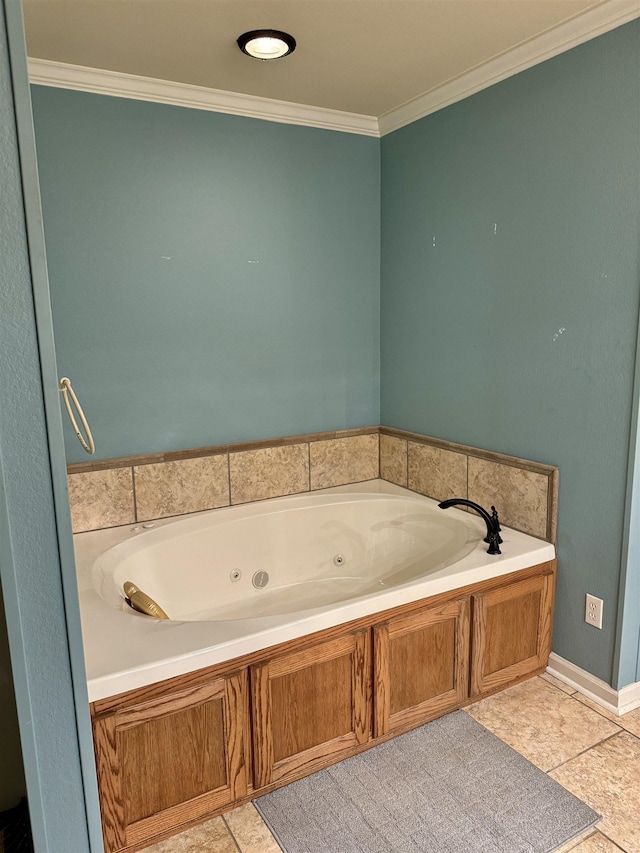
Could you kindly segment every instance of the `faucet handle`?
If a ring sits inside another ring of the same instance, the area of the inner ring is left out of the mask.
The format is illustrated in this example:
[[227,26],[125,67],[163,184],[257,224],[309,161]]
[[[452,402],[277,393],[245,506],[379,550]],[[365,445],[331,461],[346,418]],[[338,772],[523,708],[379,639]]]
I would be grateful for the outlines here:
[[493,504],[491,507],[492,513],[491,517],[495,527],[495,531],[497,536],[497,540],[498,544],[502,544],[503,541],[499,534],[500,534],[501,530],[501,526],[500,526],[498,513],[495,506]]

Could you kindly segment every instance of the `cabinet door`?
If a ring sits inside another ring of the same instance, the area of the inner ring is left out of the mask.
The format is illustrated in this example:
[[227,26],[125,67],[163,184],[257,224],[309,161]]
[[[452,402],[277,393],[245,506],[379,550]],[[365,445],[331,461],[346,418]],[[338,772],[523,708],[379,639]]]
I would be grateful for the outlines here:
[[547,573],[500,588],[473,596],[473,639],[471,692],[474,696],[504,686],[511,681],[546,666],[550,654],[554,584],[554,572],[550,568]]
[[94,721],[94,737],[106,853],[142,843],[185,822],[202,817],[247,793],[245,743],[248,697],[246,670],[202,686],[194,687],[121,710]]
[[298,778],[341,758],[353,748],[368,741],[371,735],[370,670],[371,664],[369,631],[359,631],[317,645],[300,652],[278,656],[251,669],[252,691],[254,784],[257,789],[287,778]]
[[456,707],[467,698],[469,671],[469,600],[465,598],[396,618],[374,628],[375,692],[375,737],[394,732],[407,731]]

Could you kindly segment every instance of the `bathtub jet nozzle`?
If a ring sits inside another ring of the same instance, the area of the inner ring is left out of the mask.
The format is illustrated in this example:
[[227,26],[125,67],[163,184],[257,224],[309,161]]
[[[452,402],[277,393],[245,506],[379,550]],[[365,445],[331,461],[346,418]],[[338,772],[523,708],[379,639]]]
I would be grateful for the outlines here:
[[140,590],[132,582],[128,581],[123,584],[123,589],[127,603],[136,611],[148,616],[158,619],[165,620],[169,620],[169,617],[163,609],[149,596]]
[[438,504],[439,508],[447,509],[453,506],[466,506],[472,509],[480,515],[486,523],[487,529],[487,535],[483,540],[490,545],[486,552],[491,555],[500,555],[501,551],[499,545],[503,543],[500,533],[501,529],[498,514],[496,508],[492,505],[491,509],[492,511],[491,515],[480,505],[472,501],[461,498],[453,498],[444,501]]

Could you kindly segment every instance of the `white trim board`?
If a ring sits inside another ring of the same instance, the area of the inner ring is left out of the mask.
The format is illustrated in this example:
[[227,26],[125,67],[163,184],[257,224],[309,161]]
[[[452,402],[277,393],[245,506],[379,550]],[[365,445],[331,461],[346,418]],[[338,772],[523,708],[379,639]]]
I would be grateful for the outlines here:
[[618,691],[597,677],[567,660],[552,652],[550,656],[547,673],[573,688],[616,716],[620,716],[628,712],[640,707],[640,681],[629,685]]
[[640,16],[640,0],[607,0],[602,4],[459,76],[434,89],[415,98],[379,117],[358,114],[145,77],[33,58],[28,60],[30,82],[35,84],[245,116],[282,123],[314,127],[376,137],[381,137],[565,51],[607,32]]
[[376,117],[305,105],[180,83],[45,60],[29,58],[28,63],[30,83],[41,85],[186,107],[194,109],[239,115],[282,123],[315,127],[376,137],[380,135]]
[[580,15],[481,65],[425,94],[421,95],[383,115],[379,119],[380,136],[385,135],[529,68],[620,26],[640,16],[640,0],[608,0],[601,5]]

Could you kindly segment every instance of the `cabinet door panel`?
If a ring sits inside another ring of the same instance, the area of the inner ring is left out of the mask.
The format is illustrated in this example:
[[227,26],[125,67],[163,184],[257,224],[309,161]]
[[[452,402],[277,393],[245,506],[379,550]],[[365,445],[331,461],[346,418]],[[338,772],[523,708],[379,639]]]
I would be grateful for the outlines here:
[[370,737],[370,643],[367,631],[360,631],[338,639],[319,644],[304,652],[281,656],[252,668],[254,767],[254,785],[259,788],[288,777],[300,776],[334,760],[353,747],[366,742]]
[[504,685],[511,681],[545,666],[550,652],[554,585],[554,573],[550,572],[485,593],[473,595],[474,622],[471,691],[474,696]]
[[288,713],[275,715],[272,720],[274,761],[279,761],[351,732],[353,727],[351,704],[352,700],[351,663],[349,654],[273,678],[271,682],[271,695],[274,708],[286,708]]
[[186,821],[196,819],[244,795],[247,790],[245,743],[247,692],[247,675],[245,671],[203,686],[189,689],[130,708],[126,708],[93,722],[106,851],[113,851],[143,842]]
[[469,601],[465,598],[394,619],[374,629],[375,680],[375,735],[379,736],[396,731],[405,731],[439,715],[463,702],[467,695],[469,656]]
[[219,747],[224,741],[223,698],[216,698],[166,717],[161,717],[117,731],[117,750],[122,755],[123,781],[124,790],[131,793],[125,803],[126,823],[130,824],[180,803],[225,786],[227,781],[224,750]]

